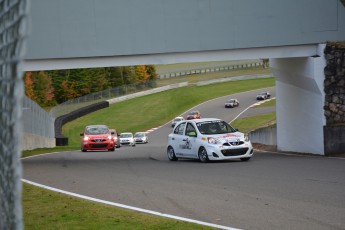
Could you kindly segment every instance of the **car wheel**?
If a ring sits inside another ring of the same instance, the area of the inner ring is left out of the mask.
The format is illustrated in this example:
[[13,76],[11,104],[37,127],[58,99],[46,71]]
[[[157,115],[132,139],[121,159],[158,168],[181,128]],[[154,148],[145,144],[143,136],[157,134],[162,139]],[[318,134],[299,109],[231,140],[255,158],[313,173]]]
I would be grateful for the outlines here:
[[250,159],[250,157],[246,157],[244,158],[240,158],[240,160],[246,162],[244,161],[249,161]]
[[114,147],[110,149],[108,150],[110,151],[115,151],[115,147]]
[[202,146],[199,150],[198,154],[199,160],[203,163],[205,163],[209,161],[209,160],[206,149],[203,147]]
[[85,149],[81,149],[82,152],[86,152],[86,150]]
[[167,155],[170,161],[177,161],[178,159],[175,154],[174,150],[170,145],[167,150]]

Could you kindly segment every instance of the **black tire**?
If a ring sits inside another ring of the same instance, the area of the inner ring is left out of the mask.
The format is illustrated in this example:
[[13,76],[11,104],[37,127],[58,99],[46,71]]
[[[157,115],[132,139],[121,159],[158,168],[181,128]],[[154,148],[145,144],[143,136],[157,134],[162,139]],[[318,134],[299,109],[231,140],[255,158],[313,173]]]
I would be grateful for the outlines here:
[[112,148],[107,151],[115,151],[115,147]]
[[178,159],[176,156],[176,155],[173,148],[170,146],[167,148],[167,155],[169,160],[172,161],[177,161]]
[[86,150],[85,149],[81,149],[82,152],[86,152]]
[[240,160],[244,162],[249,161],[251,157],[247,157],[243,158],[240,158]]
[[209,160],[206,149],[203,147],[202,146],[199,150],[198,154],[199,160],[203,163],[207,163]]

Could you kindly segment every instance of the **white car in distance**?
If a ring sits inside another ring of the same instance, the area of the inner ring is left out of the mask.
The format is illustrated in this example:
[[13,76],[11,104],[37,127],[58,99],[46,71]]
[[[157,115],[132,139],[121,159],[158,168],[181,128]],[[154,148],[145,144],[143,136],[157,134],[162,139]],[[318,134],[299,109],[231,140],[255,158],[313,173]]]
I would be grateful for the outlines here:
[[171,126],[174,127],[176,123],[180,122],[180,121],[184,120],[184,118],[179,116],[177,117],[175,117],[172,121]]
[[248,161],[253,155],[253,148],[251,143],[248,138],[248,136],[238,131],[224,121],[216,118],[205,118],[201,119],[186,120],[177,123],[171,134],[168,135],[167,155],[170,161],[175,161],[181,158],[187,158],[198,159],[202,162],[207,162],[210,160],[226,160],[239,159],[243,161]]
[[123,132],[125,133],[121,133],[119,139],[120,137],[120,145],[122,146],[126,146],[124,145],[135,147],[136,144],[134,138],[133,133],[129,132]]
[[136,132],[134,135],[135,144],[136,143],[146,143],[144,144],[148,143],[148,137],[146,132]]

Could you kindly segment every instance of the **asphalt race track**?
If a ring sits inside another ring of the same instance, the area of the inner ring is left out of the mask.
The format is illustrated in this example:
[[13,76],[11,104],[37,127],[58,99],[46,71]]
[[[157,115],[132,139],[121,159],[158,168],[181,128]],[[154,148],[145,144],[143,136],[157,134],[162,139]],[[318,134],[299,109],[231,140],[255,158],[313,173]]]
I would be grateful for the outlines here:
[[[276,229],[345,229],[345,159],[265,152],[256,151],[251,160],[247,162],[236,161],[214,162],[204,164],[194,160],[180,160],[176,162],[170,162],[166,155],[167,134],[172,130],[169,123],[149,134],[149,144],[139,144],[135,147],[123,147],[113,152],[84,152],[79,151],[56,153],[23,159],[23,178],[30,181],[67,191],[104,200],[164,213],[234,228],[259,230]],[[202,117],[215,117],[230,121],[250,105],[256,102],[255,95],[264,90],[256,90],[217,99],[204,103],[194,108],[201,112]],[[241,105],[237,108],[224,109],[225,100],[230,97],[239,99]],[[269,107],[262,109],[250,109],[241,116],[248,114],[269,112],[273,109]],[[274,88],[267,89],[275,96]]]

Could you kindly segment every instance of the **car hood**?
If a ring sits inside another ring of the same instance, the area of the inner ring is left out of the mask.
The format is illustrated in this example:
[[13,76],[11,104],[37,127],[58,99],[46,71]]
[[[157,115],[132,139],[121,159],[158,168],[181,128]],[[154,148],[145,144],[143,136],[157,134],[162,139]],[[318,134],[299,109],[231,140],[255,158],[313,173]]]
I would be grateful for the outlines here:
[[100,134],[96,135],[85,135],[88,136],[90,140],[97,139],[107,139],[110,134]]
[[208,135],[208,137],[212,137],[217,139],[222,143],[226,143],[230,141],[230,142],[237,141],[244,141],[244,134],[240,132],[236,132],[234,133],[219,134],[215,135]]

